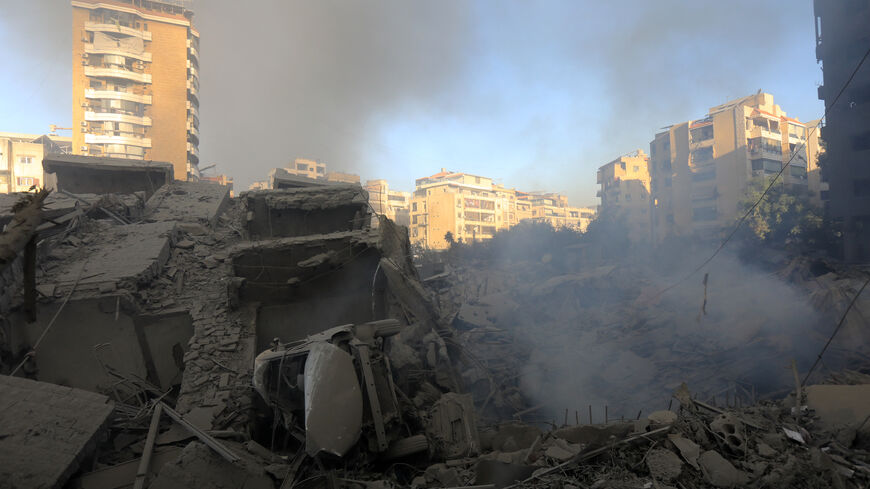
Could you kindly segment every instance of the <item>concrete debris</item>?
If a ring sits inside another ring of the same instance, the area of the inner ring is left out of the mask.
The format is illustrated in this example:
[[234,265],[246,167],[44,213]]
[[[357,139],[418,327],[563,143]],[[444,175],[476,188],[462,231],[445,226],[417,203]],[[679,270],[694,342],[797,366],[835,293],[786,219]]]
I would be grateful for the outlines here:
[[[829,365],[849,367],[793,396],[791,372],[781,372],[782,356],[794,350],[795,335],[813,332],[772,328],[765,313],[721,308],[719,274],[711,273],[707,316],[685,322],[680,303],[655,296],[656,272],[633,264],[591,263],[550,251],[501,265],[473,260],[420,266],[432,275],[422,281],[413,261],[407,230],[381,217],[374,227],[365,192],[356,185],[313,186],[290,179],[270,191],[251,191],[232,199],[224,186],[170,181],[144,190],[150,169],[133,169],[127,185],[99,194],[51,193],[41,203],[44,222],[33,221],[26,232],[39,236],[31,295],[36,305],[36,321],[26,320],[20,245],[9,254],[9,266],[0,271],[0,370],[33,379],[0,376],[0,455],[15,464],[0,463],[0,488],[56,486],[73,477],[72,487],[101,488],[130,486],[138,474],[145,487],[305,488],[484,487],[642,488],[693,487],[866,487],[870,479],[869,374],[854,358],[833,357]],[[810,274],[810,264],[795,262],[780,270],[823,311],[836,311],[860,277],[853,270]],[[0,224],[22,221],[12,212],[0,215]],[[856,345],[864,333],[848,328]],[[84,191],[73,175],[67,186]]]

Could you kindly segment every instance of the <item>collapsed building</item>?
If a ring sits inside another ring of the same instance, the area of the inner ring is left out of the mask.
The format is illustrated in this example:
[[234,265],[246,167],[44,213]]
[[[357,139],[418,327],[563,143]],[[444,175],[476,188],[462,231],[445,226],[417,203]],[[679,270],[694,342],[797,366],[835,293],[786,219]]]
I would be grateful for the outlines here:
[[[555,276],[498,278],[496,271],[449,269],[421,280],[411,258],[407,229],[373,215],[365,192],[359,185],[297,186],[246,192],[232,199],[226,186],[167,180],[152,189],[154,168],[58,162],[58,191],[11,195],[0,202],[0,279],[0,369],[0,456],[0,487],[155,488],[184,487],[643,487],[734,487],[754,482],[780,488],[798,479],[839,481],[840,487],[858,487],[870,478],[865,417],[867,393],[864,385],[821,386],[784,400],[746,407],[733,398],[721,403],[677,385],[660,385],[678,401],[631,416],[616,409],[583,419],[574,409],[557,419],[552,410],[522,378],[524,365],[549,366],[530,348],[529,336],[545,336],[561,318],[589,316],[592,307],[607,302],[606,288],[630,279],[611,266]],[[74,187],[80,171],[108,172],[101,187]],[[866,384],[866,376],[855,371],[835,379],[839,384]],[[601,373],[604,383],[632,376],[625,368]],[[551,317],[537,317],[531,302],[550,304]],[[667,323],[667,319],[626,325],[638,331]],[[656,333],[646,347],[662,350],[666,337]],[[558,331],[564,339],[583,327],[571,322]],[[638,282],[631,285],[637,299],[650,284]],[[824,400],[834,395],[854,400],[833,405]],[[636,344],[621,343],[636,357],[642,356]],[[590,329],[584,341],[607,332]],[[836,407],[849,405],[847,420]]]

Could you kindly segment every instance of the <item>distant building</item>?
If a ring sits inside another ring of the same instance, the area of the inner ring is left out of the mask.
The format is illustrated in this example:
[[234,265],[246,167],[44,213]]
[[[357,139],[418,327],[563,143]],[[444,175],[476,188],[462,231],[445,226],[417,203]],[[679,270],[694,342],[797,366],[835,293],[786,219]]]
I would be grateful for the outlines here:
[[318,179],[325,178],[326,168],[326,164],[314,160],[302,158],[296,158],[294,161],[289,163],[285,169],[288,174],[306,177],[312,179]]
[[192,23],[192,14],[180,0],[72,0],[73,150],[75,154],[91,156],[166,161],[172,163],[176,180],[187,180],[189,175],[197,175],[199,134],[198,89],[199,35]]
[[[784,185],[802,186],[809,190],[809,175],[817,169],[818,142],[816,134],[810,134],[807,125],[790,117],[775,103],[772,94],[758,93],[711,108],[705,118],[676,124],[656,135],[650,146],[650,186],[652,197],[652,236],[658,242],[670,235],[692,235],[708,239],[716,238],[722,229],[735,222],[750,179],[761,176],[771,177],[780,172],[787,161],[792,161],[779,180]],[[813,189],[819,194],[814,200],[820,200],[821,185]]]
[[563,227],[584,231],[594,216],[594,209],[569,207],[566,198],[557,194],[541,194],[522,192],[506,188],[493,182],[491,178],[459,172],[452,172],[442,168],[441,172],[416,180],[410,211],[411,222],[410,227],[411,242],[430,249],[445,249],[450,245],[445,238],[449,231],[455,241],[472,242],[492,239],[497,231],[508,229],[526,219],[549,223],[556,228]]
[[42,161],[45,155],[69,153],[72,145],[72,138],[59,136],[10,133],[0,133],[0,193],[25,192],[33,186],[41,187],[45,186],[45,179]]
[[870,1],[816,1],[814,3],[816,35],[816,56],[823,64],[823,85],[818,88],[818,98],[825,101],[827,109],[826,121],[820,135],[826,144],[826,163],[822,173],[830,185],[830,198],[827,203],[827,211],[830,217],[842,223],[844,242],[844,259],[850,262],[870,262],[870,150],[870,68],[866,64],[858,71],[835,105],[831,105],[870,47],[870,38],[867,34],[867,27],[870,23]]
[[326,173],[326,180],[333,182],[337,182],[355,184],[360,185],[360,177],[354,174],[339,172],[331,172]]
[[624,219],[629,231],[629,237],[633,242],[649,241],[651,236],[649,156],[639,149],[634,152],[620,157],[600,167],[597,174],[597,182],[600,186],[598,193],[600,200],[599,214],[607,213],[618,219]]
[[531,203],[531,217],[523,218],[539,222],[546,222],[555,228],[568,228],[580,232],[585,232],[588,225],[594,218],[596,214],[595,209],[568,206],[567,197],[554,193],[544,193],[542,194],[530,194],[525,198]]
[[411,193],[399,191],[391,190],[390,191],[388,181],[381,179],[375,180],[368,180],[364,187],[368,193],[370,204],[375,213],[383,215],[400,225],[410,226],[410,217]]

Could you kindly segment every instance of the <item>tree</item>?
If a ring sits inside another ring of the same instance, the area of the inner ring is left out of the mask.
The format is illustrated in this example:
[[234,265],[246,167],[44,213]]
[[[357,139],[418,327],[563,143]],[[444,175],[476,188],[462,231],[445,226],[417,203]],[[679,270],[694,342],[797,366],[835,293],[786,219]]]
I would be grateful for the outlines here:
[[763,198],[761,198],[771,181],[768,177],[759,177],[750,181],[744,199],[740,202],[741,217],[757,202],[759,203],[748,216],[740,231],[740,235],[746,244],[757,244],[803,251],[814,249],[830,249],[834,235],[822,216],[822,210],[811,202],[811,193],[806,187],[797,185],[786,185],[779,181],[774,184]]
[[448,245],[452,247],[454,245],[455,241],[452,231],[447,231],[444,237],[445,241],[449,244]]

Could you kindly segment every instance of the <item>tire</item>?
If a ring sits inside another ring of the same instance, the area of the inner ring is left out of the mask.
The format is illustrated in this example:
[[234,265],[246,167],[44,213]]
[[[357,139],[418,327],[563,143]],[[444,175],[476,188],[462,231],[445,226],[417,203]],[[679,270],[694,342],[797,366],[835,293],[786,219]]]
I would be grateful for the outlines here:
[[385,320],[377,321],[369,323],[374,327],[374,337],[388,337],[396,334],[400,332],[402,328],[401,323],[394,319],[389,319]]
[[401,439],[393,443],[383,455],[382,458],[388,460],[401,458],[421,452],[429,450],[429,444],[426,436],[421,434]]

